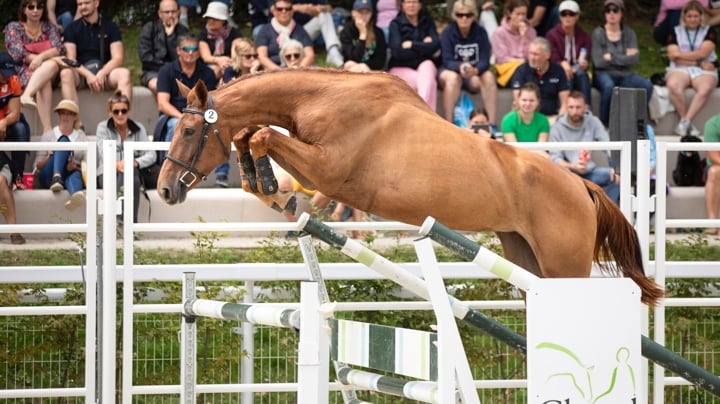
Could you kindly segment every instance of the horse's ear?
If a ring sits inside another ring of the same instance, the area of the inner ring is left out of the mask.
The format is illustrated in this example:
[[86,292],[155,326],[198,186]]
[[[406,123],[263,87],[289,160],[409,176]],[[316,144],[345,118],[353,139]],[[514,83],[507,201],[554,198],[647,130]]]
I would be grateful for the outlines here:
[[188,87],[178,79],[176,79],[176,82],[180,92],[183,96],[185,98],[187,98],[189,91],[190,93],[190,88]]
[[207,103],[208,95],[208,91],[206,86],[203,80],[198,80],[194,88],[195,94],[197,98],[201,105],[206,105]]

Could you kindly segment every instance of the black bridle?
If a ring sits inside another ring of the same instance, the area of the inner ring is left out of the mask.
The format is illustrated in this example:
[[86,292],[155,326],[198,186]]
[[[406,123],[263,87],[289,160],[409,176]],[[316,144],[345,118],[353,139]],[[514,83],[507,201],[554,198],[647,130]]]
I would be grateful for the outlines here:
[[[172,156],[168,153],[165,158],[170,161],[180,166],[186,170],[179,178],[179,182],[189,188],[193,184],[200,178],[204,181],[208,176],[202,173],[195,168],[197,162],[208,141],[208,131],[211,127],[213,132],[221,145],[227,160],[230,156],[230,152],[225,145],[215,125],[214,125],[218,118],[217,112],[213,108],[212,98],[208,95],[208,107],[205,111],[189,108],[184,108],[181,112],[186,113],[202,115],[204,119],[204,124],[199,145],[190,163],[185,162],[177,158]],[[189,183],[187,180],[187,175],[191,176]]]

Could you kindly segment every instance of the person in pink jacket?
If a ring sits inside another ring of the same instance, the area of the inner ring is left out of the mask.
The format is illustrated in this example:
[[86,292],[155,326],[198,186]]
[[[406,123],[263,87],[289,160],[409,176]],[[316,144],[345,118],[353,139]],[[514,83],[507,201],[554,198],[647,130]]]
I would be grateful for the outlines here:
[[530,42],[537,37],[536,31],[529,22],[526,17],[528,6],[527,0],[508,0],[505,4],[504,16],[499,27],[495,31],[491,38],[491,46],[495,61],[497,76],[498,86],[505,87],[517,67],[526,61]]

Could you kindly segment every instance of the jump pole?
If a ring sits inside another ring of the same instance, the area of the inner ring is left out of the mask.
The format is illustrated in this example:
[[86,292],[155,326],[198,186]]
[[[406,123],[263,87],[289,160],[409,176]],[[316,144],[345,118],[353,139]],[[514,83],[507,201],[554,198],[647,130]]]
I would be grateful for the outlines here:
[[[538,277],[511,262],[438,222],[433,217],[428,217],[420,228],[419,233],[428,237],[474,263],[523,290],[527,289]],[[655,363],[673,372],[702,389],[720,398],[720,378],[645,336],[641,334],[641,351],[643,356]]]
[[[302,213],[298,221],[298,228],[305,231],[338,249],[345,254],[375,271],[406,288],[419,297],[429,301],[430,297],[425,282],[405,269],[381,256],[358,242],[340,234],[330,227],[306,213]],[[450,297],[454,316],[477,328],[487,334],[503,342],[523,354],[527,353],[527,339],[501,324],[491,319],[480,312],[470,308],[460,300]]]

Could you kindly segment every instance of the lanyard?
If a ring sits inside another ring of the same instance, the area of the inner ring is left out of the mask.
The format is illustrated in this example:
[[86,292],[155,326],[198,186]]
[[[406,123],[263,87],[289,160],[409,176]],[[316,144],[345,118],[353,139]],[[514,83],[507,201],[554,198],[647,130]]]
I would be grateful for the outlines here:
[[689,32],[687,28],[685,28],[685,31],[689,42],[690,50],[693,51],[695,50],[695,42],[699,33],[699,29],[695,30],[694,36],[693,37],[691,41]]

